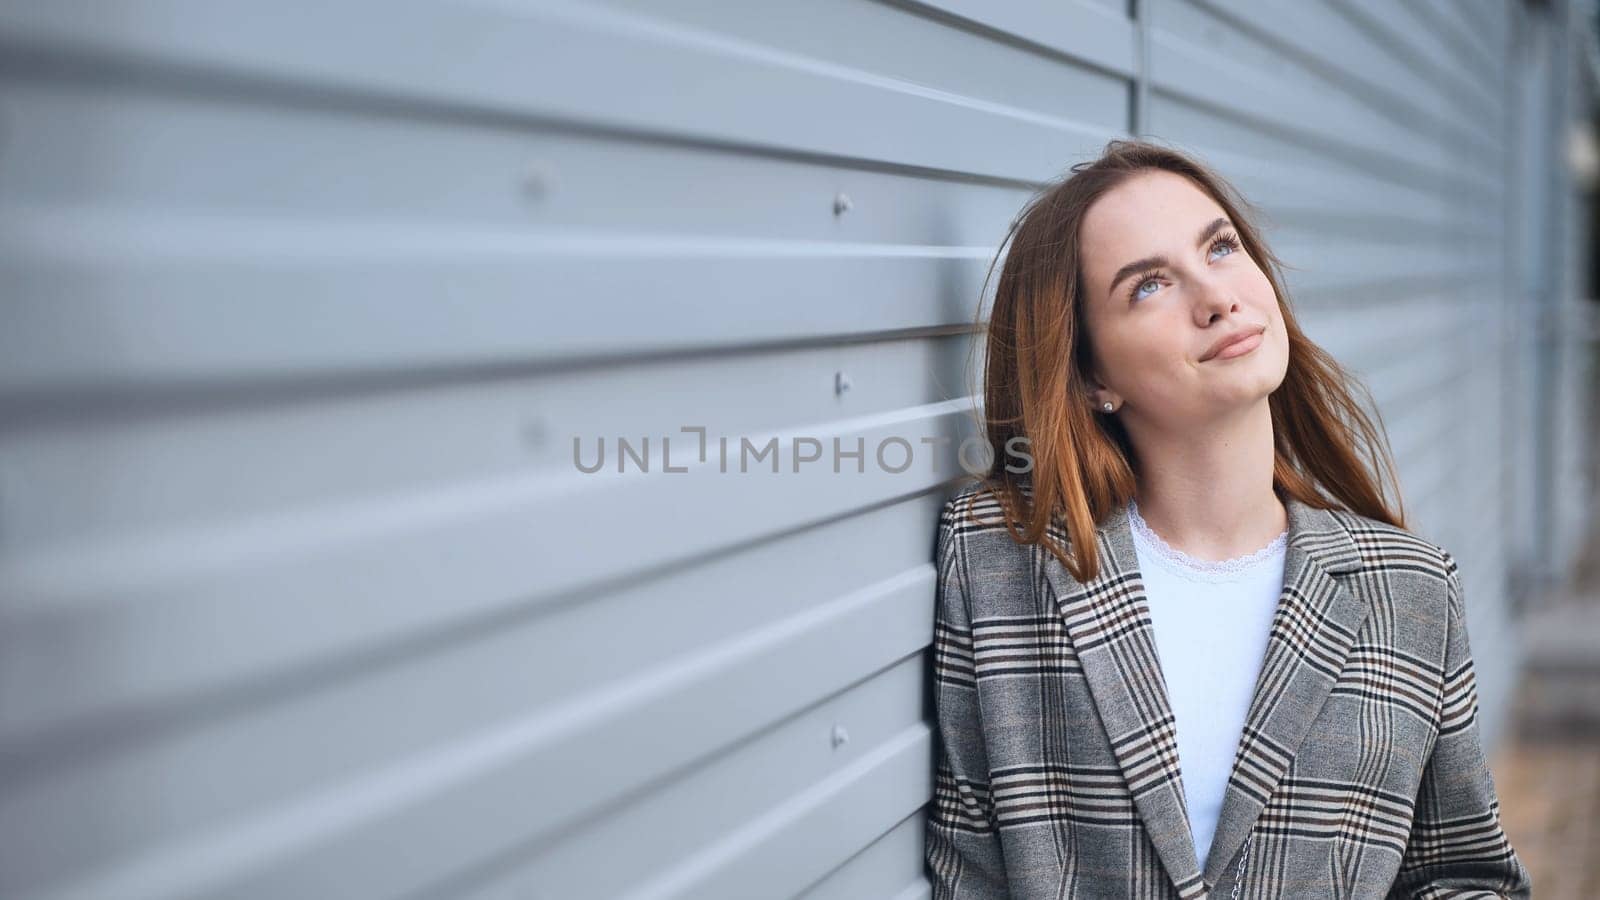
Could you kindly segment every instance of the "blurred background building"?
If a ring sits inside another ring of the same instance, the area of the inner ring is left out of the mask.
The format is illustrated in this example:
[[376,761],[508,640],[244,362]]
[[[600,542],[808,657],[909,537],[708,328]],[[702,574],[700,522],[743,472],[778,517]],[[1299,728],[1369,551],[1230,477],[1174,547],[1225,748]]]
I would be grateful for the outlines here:
[[[1600,806],[1600,762],[1578,727],[1595,700],[1594,547],[1593,99],[1599,71],[1591,0],[1324,0],[1284,3],[969,0],[257,2],[6,2],[0,8],[0,890],[5,898],[925,898],[921,840],[932,766],[924,656],[931,634],[933,522],[959,471],[939,460],[891,473],[871,457],[883,438],[956,439],[970,432],[971,348],[986,268],[1012,217],[1034,189],[1121,135],[1151,136],[1199,154],[1262,206],[1303,324],[1371,387],[1396,453],[1414,530],[1452,550],[1462,567],[1483,715],[1513,839],[1538,865],[1572,871]],[[794,472],[796,442],[782,449],[783,473],[717,471],[718,438],[814,437],[824,461]],[[601,438],[641,450],[650,472],[581,471]],[[868,454],[830,469],[834,439]]]

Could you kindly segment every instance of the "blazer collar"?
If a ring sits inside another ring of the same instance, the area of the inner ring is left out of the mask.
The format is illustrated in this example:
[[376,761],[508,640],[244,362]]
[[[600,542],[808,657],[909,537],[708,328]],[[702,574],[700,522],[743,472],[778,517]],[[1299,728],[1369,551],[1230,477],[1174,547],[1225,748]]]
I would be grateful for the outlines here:
[[1046,575],[1119,764],[1150,837],[1181,897],[1194,897],[1211,890],[1255,824],[1266,801],[1285,772],[1337,679],[1369,607],[1361,594],[1335,576],[1355,571],[1362,561],[1355,540],[1331,512],[1290,497],[1285,500],[1288,523],[1283,587],[1212,843],[1203,870],[1198,861],[1180,779],[1174,719],[1156,653],[1150,616],[1125,505],[1113,511],[1096,527],[1101,567],[1095,579],[1081,584],[1049,553],[1043,554]]

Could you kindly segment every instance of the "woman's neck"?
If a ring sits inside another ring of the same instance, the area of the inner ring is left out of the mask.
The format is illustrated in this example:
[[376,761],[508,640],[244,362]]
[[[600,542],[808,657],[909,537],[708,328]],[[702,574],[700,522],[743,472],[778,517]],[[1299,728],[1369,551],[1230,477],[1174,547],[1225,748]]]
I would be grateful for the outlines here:
[[1144,521],[1170,546],[1201,560],[1224,560],[1254,551],[1281,534],[1287,526],[1287,511],[1273,488],[1275,456],[1270,409],[1265,400],[1238,416],[1172,432],[1139,431],[1135,422],[1127,423],[1138,461],[1137,504]]

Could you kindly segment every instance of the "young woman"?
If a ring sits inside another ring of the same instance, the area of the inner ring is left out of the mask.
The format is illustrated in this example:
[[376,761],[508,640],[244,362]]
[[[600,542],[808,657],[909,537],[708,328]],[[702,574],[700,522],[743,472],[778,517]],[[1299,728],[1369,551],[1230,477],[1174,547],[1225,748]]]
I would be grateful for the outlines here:
[[1250,897],[1254,898],[1529,897],[1530,876],[1504,835],[1479,733],[1475,684],[1457,565],[1449,552],[1411,533],[1378,484],[1377,467],[1396,480],[1384,437],[1352,397],[1353,380],[1296,325],[1273,257],[1236,190],[1194,158],[1146,141],[1113,141],[1102,155],[1035,197],[1013,226],[989,322],[983,416],[991,448],[1025,437],[1028,461],[998,453],[990,470],[947,502],[939,526],[935,633],[936,789],[926,833],[926,856],[937,900]]

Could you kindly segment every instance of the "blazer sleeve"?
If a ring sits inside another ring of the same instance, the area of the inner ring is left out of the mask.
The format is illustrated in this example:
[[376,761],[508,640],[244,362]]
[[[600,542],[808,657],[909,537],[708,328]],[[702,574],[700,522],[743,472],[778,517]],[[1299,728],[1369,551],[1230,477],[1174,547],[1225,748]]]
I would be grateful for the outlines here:
[[936,718],[934,733],[934,792],[926,827],[925,856],[933,887],[933,900],[1008,900],[1009,894],[999,832],[995,822],[985,744],[978,700],[966,570],[952,502],[947,502],[940,520],[936,551],[937,573],[935,611],[932,644],[933,693]]
[[1439,732],[1424,771],[1415,804],[1412,831],[1389,898],[1531,898],[1531,877],[1502,829],[1495,786],[1481,742],[1475,676],[1456,561],[1446,551],[1444,558],[1448,584],[1446,641]]

